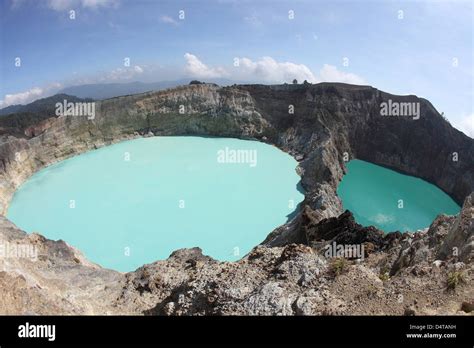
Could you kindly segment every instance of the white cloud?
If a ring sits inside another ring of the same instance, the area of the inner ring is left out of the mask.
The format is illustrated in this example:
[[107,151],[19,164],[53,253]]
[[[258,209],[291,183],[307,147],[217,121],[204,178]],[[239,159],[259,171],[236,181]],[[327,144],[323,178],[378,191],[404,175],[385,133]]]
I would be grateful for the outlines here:
[[320,71],[320,77],[322,81],[327,82],[339,82],[351,84],[361,85],[366,83],[364,79],[355,74],[351,73],[344,72],[339,70],[334,66],[326,64],[325,63],[323,67]]
[[200,61],[195,55],[189,53],[185,53],[184,58],[186,59],[186,63],[185,70],[188,75],[192,77],[203,78],[218,78],[228,76],[227,71],[223,68],[219,67],[213,68],[209,67]]
[[241,74],[243,74],[244,79],[256,79],[266,82],[282,83],[285,82],[290,83],[293,79],[297,79],[300,83],[306,80],[311,83],[324,82],[340,82],[352,84],[365,84],[364,79],[355,74],[345,72],[338,70],[335,66],[324,64],[323,68],[319,71],[319,76],[311,71],[306,65],[289,62],[278,62],[271,57],[264,57],[257,61],[253,61],[248,58],[241,58],[240,61]]
[[6,94],[3,100],[0,100],[0,106],[1,108],[17,104],[27,104],[37,99],[44,97],[53,93],[63,86],[59,83],[54,83],[45,87],[34,87],[26,91],[13,94]]
[[295,78],[300,82],[306,80],[311,83],[323,82],[340,82],[352,84],[365,84],[364,79],[355,74],[341,71],[334,66],[325,64],[319,72],[319,76],[311,71],[306,65],[289,62],[279,62],[271,57],[263,57],[255,61],[245,57],[239,58],[239,64],[238,66],[228,70],[222,67],[212,67],[205,64],[197,57],[189,53],[185,53],[186,65],[185,70],[189,76],[203,78],[209,78],[228,77],[237,81],[249,81],[269,83],[291,83]]
[[115,7],[117,6],[119,1],[117,0],[81,0],[82,7],[89,8],[108,7]]
[[180,24],[176,21],[176,20],[169,16],[165,15],[160,17],[160,22],[167,24],[176,25]]
[[138,76],[139,75],[143,74],[144,70],[143,68],[137,65],[129,67],[123,67],[117,68],[106,73],[98,78],[99,83],[100,82],[107,82],[125,80],[129,80]]
[[239,66],[236,71],[243,76],[239,79],[255,79],[267,82],[278,82],[276,83],[291,82],[294,78],[302,82],[306,80],[309,82],[317,82],[317,78],[308,67],[302,64],[297,64],[290,62],[278,62],[271,57],[264,57],[257,61],[252,61],[251,59],[243,57],[239,61]]
[[142,68],[139,66],[134,66],[134,71],[138,74],[140,74],[144,72],[143,68]]
[[92,9],[96,9],[100,7],[114,7],[118,5],[118,0],[48,0],[47,5],[50,9],[57,11],[62,11],[74,9],[80,7]]
[[66,86],[82,84],[107,83],[110,82],[127,82],[135,78],[144,74],[145,70],[148,71],[144,66],[135,65],[130,67],[122,67],[97,75],[92,78],[74,79],[63,84],[58,82],[40,87],[35,87],[23,92],[12,94],[6,94],[2,100],[0,100],[0,109],[11,105],[20,104],[27,104],[36,100],[42,98],[55,94],[62,88]]
[[23,92],[22,92],[14,94],[6,94],[4,98],[0,103],[0,107],[5,107],[11,105],[20,104],[24,104],[29,102],[43,95],[44,91],[40,88],[39,87],[35,87]]
[[458,121],[452,121],[454,127],[461,131],[470,137],[474,139],[474,113],[463,117]]

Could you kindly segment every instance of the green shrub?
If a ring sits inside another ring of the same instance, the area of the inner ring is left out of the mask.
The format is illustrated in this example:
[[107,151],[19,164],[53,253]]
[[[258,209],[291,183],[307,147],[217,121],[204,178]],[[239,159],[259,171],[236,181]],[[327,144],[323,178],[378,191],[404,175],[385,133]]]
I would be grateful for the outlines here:
[[389,274],[388,272],[381,272],[379,275],[379,279],[383,281],[384,282],[388,281],[390,279]]
[[348,261],[345,258],[342,257],[333,259],[330,265],[330,269],[334,276],[337,276],[343,273],[347,270],[348,265]]
[[379,279],[382,280],[384,282],[388,281],[390,278],[389,273],[390,275],[390,269],[388,265],[386,264],[385,264],[380,268]]
[[447,276],[447,288],[450,290],[455,290],[460,284],[465,282],[464,276],[462,272],[458,271],[452,271],[454,272],[449,272]]

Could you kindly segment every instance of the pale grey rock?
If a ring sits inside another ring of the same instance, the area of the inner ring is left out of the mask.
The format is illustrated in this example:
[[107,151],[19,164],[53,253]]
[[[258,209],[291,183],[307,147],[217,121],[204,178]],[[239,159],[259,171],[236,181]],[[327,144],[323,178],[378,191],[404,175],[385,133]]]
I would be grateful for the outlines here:
[[445,237],[438,253],[439,258],[457,257],[462,261],[471,261],[474,256],[474,194],[472,194],[466,198],[461,213],[455,218],[454,222],[450,227]]
[[251,295],[243,304],[244,309],[251,315],[293,315],[292,303],[295,301],[296,295],[291,293],[289,293],[276,282],[270,282],[258,289],[256,293]]

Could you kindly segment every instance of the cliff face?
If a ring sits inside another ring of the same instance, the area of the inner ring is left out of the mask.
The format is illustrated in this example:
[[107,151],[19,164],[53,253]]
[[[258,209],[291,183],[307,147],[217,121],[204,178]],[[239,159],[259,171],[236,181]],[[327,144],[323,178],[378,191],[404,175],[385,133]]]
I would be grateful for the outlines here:
[[[127,139],[156,135],[207,135],[255,139],[272,144],[293,155],[299,162],[298,170],[306,196],[301,211],[292,221],[270,233],[264,243],[267,246],[282,246],[292,243],[306,243],[317,249],[320,233],[328,228],[326,219],[342,214],[342,206],[336,194],[337,185],[344,173],[346,160],[357,158],[369,161],[420,177],[437,185],[460,203],[474,190],[474,141],[453,128],[437,112],[428,101],[412,96],[401,97],[388,94],[371,87],[324,83],[315,85],[240,85],[223,88],[208,84],[185,86],[167,90],[109,99],[96,103],[96,117],[92,120],[82,117],[58,117],[39,122],[24,130],[25,138],[3,135],[0,147],[0,211],[5,213],[15,189],[32,174],[45,166],[85,151]],[[420,103],[420,118],[381,116],[380,104],[387,101]],[[365,241],[372,243],[375,252],[384,253],[395,241],[373,242],[382,239],[373,234]],[[90,276],[95,279],[117,279],[123,276],[111,271],[102,270]],[[21,264],[17,264],[3,275],[9,278],[32,270]],[[136,312],[140,306],[134,307],[126,301],[119,311]],[[80,261],[71,274],[91,267]],[[150,313],[173,312],[155,303],[156,307]],[[278,254],[281,250],[262,247],[263,253]],[[347,230],[359,233],[366,233],[348,223]],[[208,267],[222,267],[219,263],[207,260]],[[84,308],[71,308],[71,312],[91,312]],[[103,307],[90,304],[93,312],[101,311]],[[138,277],[138,271],[126,276],[129,280]],[[11,227],[4,221],[0,233]],[[255,270],[256,279],[264,275]],[[279,289],[270,289],[276,296]],[[181,277],[177,272],[169,277]],[[256,298],[256,307],[262,303]],[[51,272],[59,271],[54,266]],[[116,310],[108,307],[107,312]],[[269,255],[268,262],[274,262]]]
[[[273,127],[276,135],[272,138],[276,144],[297,152],[303,152],[307,157],[311,156],[316,148],[323,146],[326,153],[336,152],[331,159],[343,167],[343,153],[347,152],[351,158],[357,158],[392,168],[404,173],[417,176],[435,184],[449,194],[460,204],[469,193],[473,191],[474,173],[474,141],[450,126],[428,101],[414,96],[394,96],[371,87],[324,83],[310,86],[244,86],[256,101],[257,108]],[[404,103],[420,103],[420,119],[404,116],[381,116],[380,104],[390,101]],[[295,106],[295,115],[289,118],[287,106],[291,104]],[[335,174],[336,168],[330,168]]]

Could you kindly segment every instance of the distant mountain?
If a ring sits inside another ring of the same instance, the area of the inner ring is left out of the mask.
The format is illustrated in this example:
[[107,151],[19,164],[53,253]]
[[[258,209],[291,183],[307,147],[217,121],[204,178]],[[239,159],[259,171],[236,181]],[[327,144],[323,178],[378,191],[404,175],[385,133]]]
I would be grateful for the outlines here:
[[86,99],[64,94],[58,94],[53,96],[37,100],[27,105],[14,105],[0,110],[0,135],[5,134],[9,134],[17,136],[25,136],[25,130],[29,127],[36,124],[41,121],[52,117],[56,117],[56,110],[55,103],[66,100],[69,102],[89,102],[93,99]]
[[14,113],[22,111],[20,110],[26,105],[16,104],[14,105],[8,106],[4,108],[0,109],[0,115],[4,115]]
[[[187,85],[193,79],[182,79],[173,81],[165,81],[149,83],[140,82],[120,83],[89,84],[66,87],[53,96],[37,100],[27,105],[13,105],[0,109],[0,116],[5,115],[22,112],[43,112],[56,104],[56,102],[62,102],[64,98],[72,102],[78,102],[84,99],[89,99],[98,100],[111,98],[119,96],[129,95],[175,87],[181,85]],[[215,83],[222,86],[231,85],[238,82],[226,79],[205,79],[204,82]]]
[[62,94],[58,94],[45,98],[39,99],[31,103],[24,105],[13,105],[0,109],[0,116],[7,115],[15,113],[28,113],[51,114],[51,116],[55,116],[55,105],[58,101],[62,103],[65,99],[69,102],[92,101],[92,98],[86,99],[77,97],[72,95]]
[[[141,82],[119,83],[89,84],[67,87],[58,92],[82,98],[92,98],[97,100],[106,99],[114,97],[135,94],[175,87],[181,85],[187,85],[192,79],[179,79],[181,80],[156,82],[150,83]],[[220,85],[230,85],[236,82],[226,79],[206,79],[202,81],[216,83]]]

